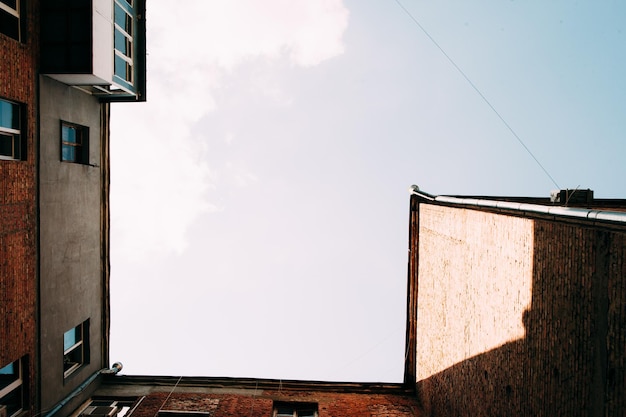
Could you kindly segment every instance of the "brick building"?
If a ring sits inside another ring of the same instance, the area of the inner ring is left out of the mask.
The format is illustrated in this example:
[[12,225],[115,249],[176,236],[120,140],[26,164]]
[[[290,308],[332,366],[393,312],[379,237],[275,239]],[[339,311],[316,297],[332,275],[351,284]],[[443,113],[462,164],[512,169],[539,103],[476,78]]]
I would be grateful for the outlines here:
[[0,416],[53,414],[60,410],[72,393],[77,392],[76,399],[86,398],[95,387],[90,384],[103,368],[108,368],[108,257],[109,109],[112,102],[145,100],[145,2],[141,0],[0,0]]
[[53,416],[306,416],[460,416],[529,415],[620,416],[626,414],[626,200],[597,200],[589,190],[562,191],[549,198],[502,198],[433,196],[414,188],[411,197],[405,379],[396,384],[213,378],[119,376],[109,362],[109,119],[111,102],[145,100],[145,0],[0,0],[0,417]]
[[426,415],[463,416],[526,415],[533,416],[624,416],[626,410],[626,200],[597,200],[589,190],[561,191],[549,199],[432,196],[415,188],[411,199],[408,338],[413,353],[407,362],[407,380],[417,382],[417,392]]
[[[308,417],[353,416],[357,417],[384,416],[408,417],[421,415],[413,390],[402,384],[337,383],[235,378],[203,378],[116,376],[105,378],[92,400],[86,403],[71,416],[77,416],[95,412],[105,413],[117,408],[121,415],[138,417],[147,416],[209,416],[213,417],[228,416],[295,416]],[[96,407],[102,407],[98,412]]]
[[[36,147],[37,129],[37,73],[39,53],[38,20],[35,0],[15,2],[0,1],[0,280],[0,367],[12,375],[13,389],[7,389],[6,383],[0,382],[0,405],[5,404],[10,414],[22,408],[22,404],[35,404],[35,376],[37,352],[37,261],[36,257],[37,231],[36,183],[37,179]],[[33,11],[26,20],[23,16],[27,10]],[[0,373],[1,381],[6,377]]]

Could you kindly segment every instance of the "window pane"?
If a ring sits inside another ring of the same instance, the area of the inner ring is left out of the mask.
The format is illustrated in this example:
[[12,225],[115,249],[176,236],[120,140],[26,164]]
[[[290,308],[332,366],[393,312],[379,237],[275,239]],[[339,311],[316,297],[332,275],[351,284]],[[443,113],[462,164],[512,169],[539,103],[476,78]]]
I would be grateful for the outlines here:
[[0,10],[0,32],[14,39],[19,40],[20,35],[19,26],[19,21],[18,17],[12,15],[4,10]]
[[68,161],[72,162],[76,161],[76,147],[65,145],[63,145],[62,150],[62,160],[64,161]]
[[128,47],[127,37],[121,32],[117,29],[115,29],[115,40],[114,38],[115,44],[115,49],[121,52],[125,55],[129,57],[130,57],[130,51]]
[[294,408],[290,406],[280,406],[276,407],[276,416],[279,417],[293,417],[294,413]]
[[114,19],[115,23],[123,30],[132,36],[132,19],[130,15],[117,4],[115,4]]
[[63,142],[72,143],[77,143],[77,141],[76,128],[70,126],[64,125],[62,127],[62,140]]
[[0,99],[0,126],[2,127],[19,130],[19,107],[17,104],[11,103]]
[[15,368],[14,363],[11,363],[0,369],[0,375],[14,375],[15,373]]
[[76,327],[64,333],[64,351],[68,349],[79,341],[79,335]]
[[14,159],[21,159],[21,155],[20,136],[15,134],[6,134],[0,133],[0,156],[7,157]]
[[125,29],[125,25],[126,13],[118,4],[115,4],[114,9],[114,19],[115,23],[121,27],[123,29]]
[[13,137],[12,135],[8,135],[0,134],[0,155],[9,157],[13,158],[14,157],[13,153]]
[[115,68],[114,69],[115,75],[127,81],[131,82],[131,66],[122,58],[116,55],[114,63]]
[[77,368],[81,365],[83,361],[82,352],[82,345],[80,345],[65,355],[64,356],[64,372]]

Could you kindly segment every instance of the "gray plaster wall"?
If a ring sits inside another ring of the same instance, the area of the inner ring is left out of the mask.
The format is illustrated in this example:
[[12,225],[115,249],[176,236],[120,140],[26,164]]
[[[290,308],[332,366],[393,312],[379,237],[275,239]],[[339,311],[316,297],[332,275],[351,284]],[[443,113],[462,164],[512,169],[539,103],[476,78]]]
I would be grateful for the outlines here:
[[[40,168],[39,172],[40,200],[40,344],[41,410],[47,410],[63,399],[106,363],[102,350],[103,314],[103,264],[101,247],[103,239],[101,214],[103,209],[101,158],[101,105],[96,98],[80,90],[41,75],[40,80]],[[63,334],[79,324],[89,319],[89,363],[65,379],[63,373]],[[89,163],[96,166],[61,161],[61,120],[89,127]]]

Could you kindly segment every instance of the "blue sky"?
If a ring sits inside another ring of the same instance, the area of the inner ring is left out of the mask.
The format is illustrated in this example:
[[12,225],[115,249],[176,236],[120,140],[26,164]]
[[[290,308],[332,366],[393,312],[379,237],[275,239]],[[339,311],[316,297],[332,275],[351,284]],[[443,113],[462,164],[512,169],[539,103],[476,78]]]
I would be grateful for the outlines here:
[[[148,103],[114,105],[112,112],[112,305],[111,360],[124,362],[127,374],[207,375],[354,381],[401,381],[403,373],[408,232],[408,187],[414,183],[432,194],[466,194],[548,196],[556,186],[466,80],[395,1],[188,0],[186,7],[175,11],[163,0],[148,2]],[[597,197],[626,197],[626,140],[626,4],[621,2],[457,1],[430,2],[403,0],[404,5],[504,118],[561,188],[594,188]]]

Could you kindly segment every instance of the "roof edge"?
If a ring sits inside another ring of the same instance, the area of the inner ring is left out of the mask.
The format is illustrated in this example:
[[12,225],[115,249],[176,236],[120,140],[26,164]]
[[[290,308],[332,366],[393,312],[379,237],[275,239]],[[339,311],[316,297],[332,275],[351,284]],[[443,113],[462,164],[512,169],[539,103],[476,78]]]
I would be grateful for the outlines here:
[[260,390],[320,391],[326,391],[352,393],[384,393],[405,394],[409,395],[413,392],[402,383],[362,382],[335,382],[325,381],[291,380],[252,378],[222,377],[197,377],[122,375],[105,375],[102,381],[103,385],[133,385],[137,386],[146,385],[169,387],[175,386],[182,387],[245,389]]
[[525,203],[523,198],[515,197],[511,198],[503,197],[501,199],[488,197],[437,196],[421,191],[418,186],[413,185],[410,189],[410,194],[414,195],[423,200],[453,206],[474,207],[494,210],[498,210],[528,214],[546,215],[556,217],[563,217],[573,219],[615,224],[626,225],[626,212],[608,210],[593,208],[567,207],[560,205],[540,204],[536,203],[539,199],[528,198]]

